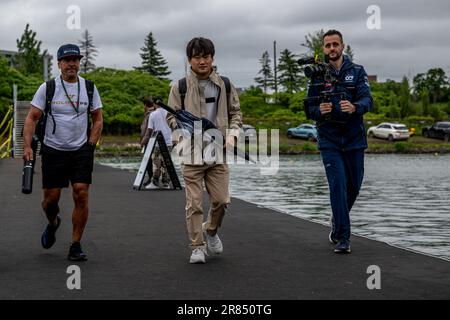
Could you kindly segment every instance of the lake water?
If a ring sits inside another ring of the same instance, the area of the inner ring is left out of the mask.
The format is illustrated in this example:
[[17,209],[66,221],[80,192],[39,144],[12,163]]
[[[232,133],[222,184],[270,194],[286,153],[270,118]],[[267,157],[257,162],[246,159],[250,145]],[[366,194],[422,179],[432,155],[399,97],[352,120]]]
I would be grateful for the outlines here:
[[[388,243],[392,245],[417,251],[450,260],[450,155],[366,155],[365,164],[365,177],[360,195],[351,213],[352,233]],[[231,165],[231,196],[301,218],[328,225],[331,214],[327,181],[320,156],[312,155],[310,156],[281,156],[278,173],[273,176],[262,176],[258,168],[247,165]],[[119,168],[138,171],[140,159],[121,158],[123,159],[101,159],[100,163]]]

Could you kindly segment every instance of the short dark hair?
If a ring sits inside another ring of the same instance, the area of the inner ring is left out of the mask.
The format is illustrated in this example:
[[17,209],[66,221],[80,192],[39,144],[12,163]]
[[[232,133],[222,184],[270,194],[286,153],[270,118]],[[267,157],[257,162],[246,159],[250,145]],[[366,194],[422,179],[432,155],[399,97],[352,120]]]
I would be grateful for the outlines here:
[[211,57],[214,57],[215,51],[214,45],[212,41],[208,39],[201,37],[196,37],[189,41],[189,42],[186,48],[186,54],[189,60],[192,59],[193,56],[198,55],[211,55]]
[[154,103],[152,98],[148,96],[146,97],[144,97],[143,102],[145,106],[151,106],[149,107],[153,106]]
[[323,41],[326,36],[337,35],[340,37],[341,41],[342,44],[343,42],[343,38],[342,33],[337,30],[331,29],[324,33],[324,34],[322,38]]

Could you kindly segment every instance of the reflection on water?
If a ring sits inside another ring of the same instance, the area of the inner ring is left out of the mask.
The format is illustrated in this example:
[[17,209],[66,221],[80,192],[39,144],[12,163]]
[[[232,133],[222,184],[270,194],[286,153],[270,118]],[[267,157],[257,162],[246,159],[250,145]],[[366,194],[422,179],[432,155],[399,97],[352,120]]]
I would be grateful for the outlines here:
[[[365,178],[360,195],[351,213],[352,232],[398,246],[415,250],[444,258],[450,259],[450,156],[418,155],[367,155],[365,162]],[[320,156],[281,156],[280,161],[280,169],[276,176],[262,176],[257,168],[244,165],[231,165],[231,194],[235,197],[299,217],[328,225],[331,213],[328,187]],[[102,161],[102,163],[137,171],[140,159],[123,159],[119,161]]]

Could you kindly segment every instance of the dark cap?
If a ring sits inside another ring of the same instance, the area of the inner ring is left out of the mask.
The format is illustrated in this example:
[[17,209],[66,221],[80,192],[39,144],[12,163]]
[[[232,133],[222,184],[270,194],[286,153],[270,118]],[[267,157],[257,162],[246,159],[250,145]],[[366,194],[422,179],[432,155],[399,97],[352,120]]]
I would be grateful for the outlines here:
[[64,44],[66,45],[62,45],[58,50],[57,55],[57,60],[59,61],[64,58],[69,57],[77,57],[81,59],[84,56],[80,54],[80,49],[77,45],[71,44]]

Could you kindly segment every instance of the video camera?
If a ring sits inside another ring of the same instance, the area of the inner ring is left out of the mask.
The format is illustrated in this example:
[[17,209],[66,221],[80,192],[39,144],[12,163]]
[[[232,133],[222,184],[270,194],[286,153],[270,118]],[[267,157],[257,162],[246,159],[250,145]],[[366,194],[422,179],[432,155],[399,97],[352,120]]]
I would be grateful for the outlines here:
[[[311,80],[310,86],[318,86],[323,87],[323,90],[319,92],[319,96],[308,97],[304,99],[305,107],[305,111],[307,118],[310,118],[308,105],[307,102],[310,101],[317,101],[317,104],[326,103],[331,102],[333,96],[338,96],[340,100],[345,100],[345,92],[334,92],[334,88],[335,88],[339,81],[332,73],[332,67],[329,63],[329,57],[325,55],[324,61],[320,61],[317,56],[315,57],[302,58],[297,61],[300,66],[307,65],[304,69],[305,76]],[[330,121],[331,116],[328,114],[325,118]],[[313,79],[318,80],[320,82],[312,81]]]

